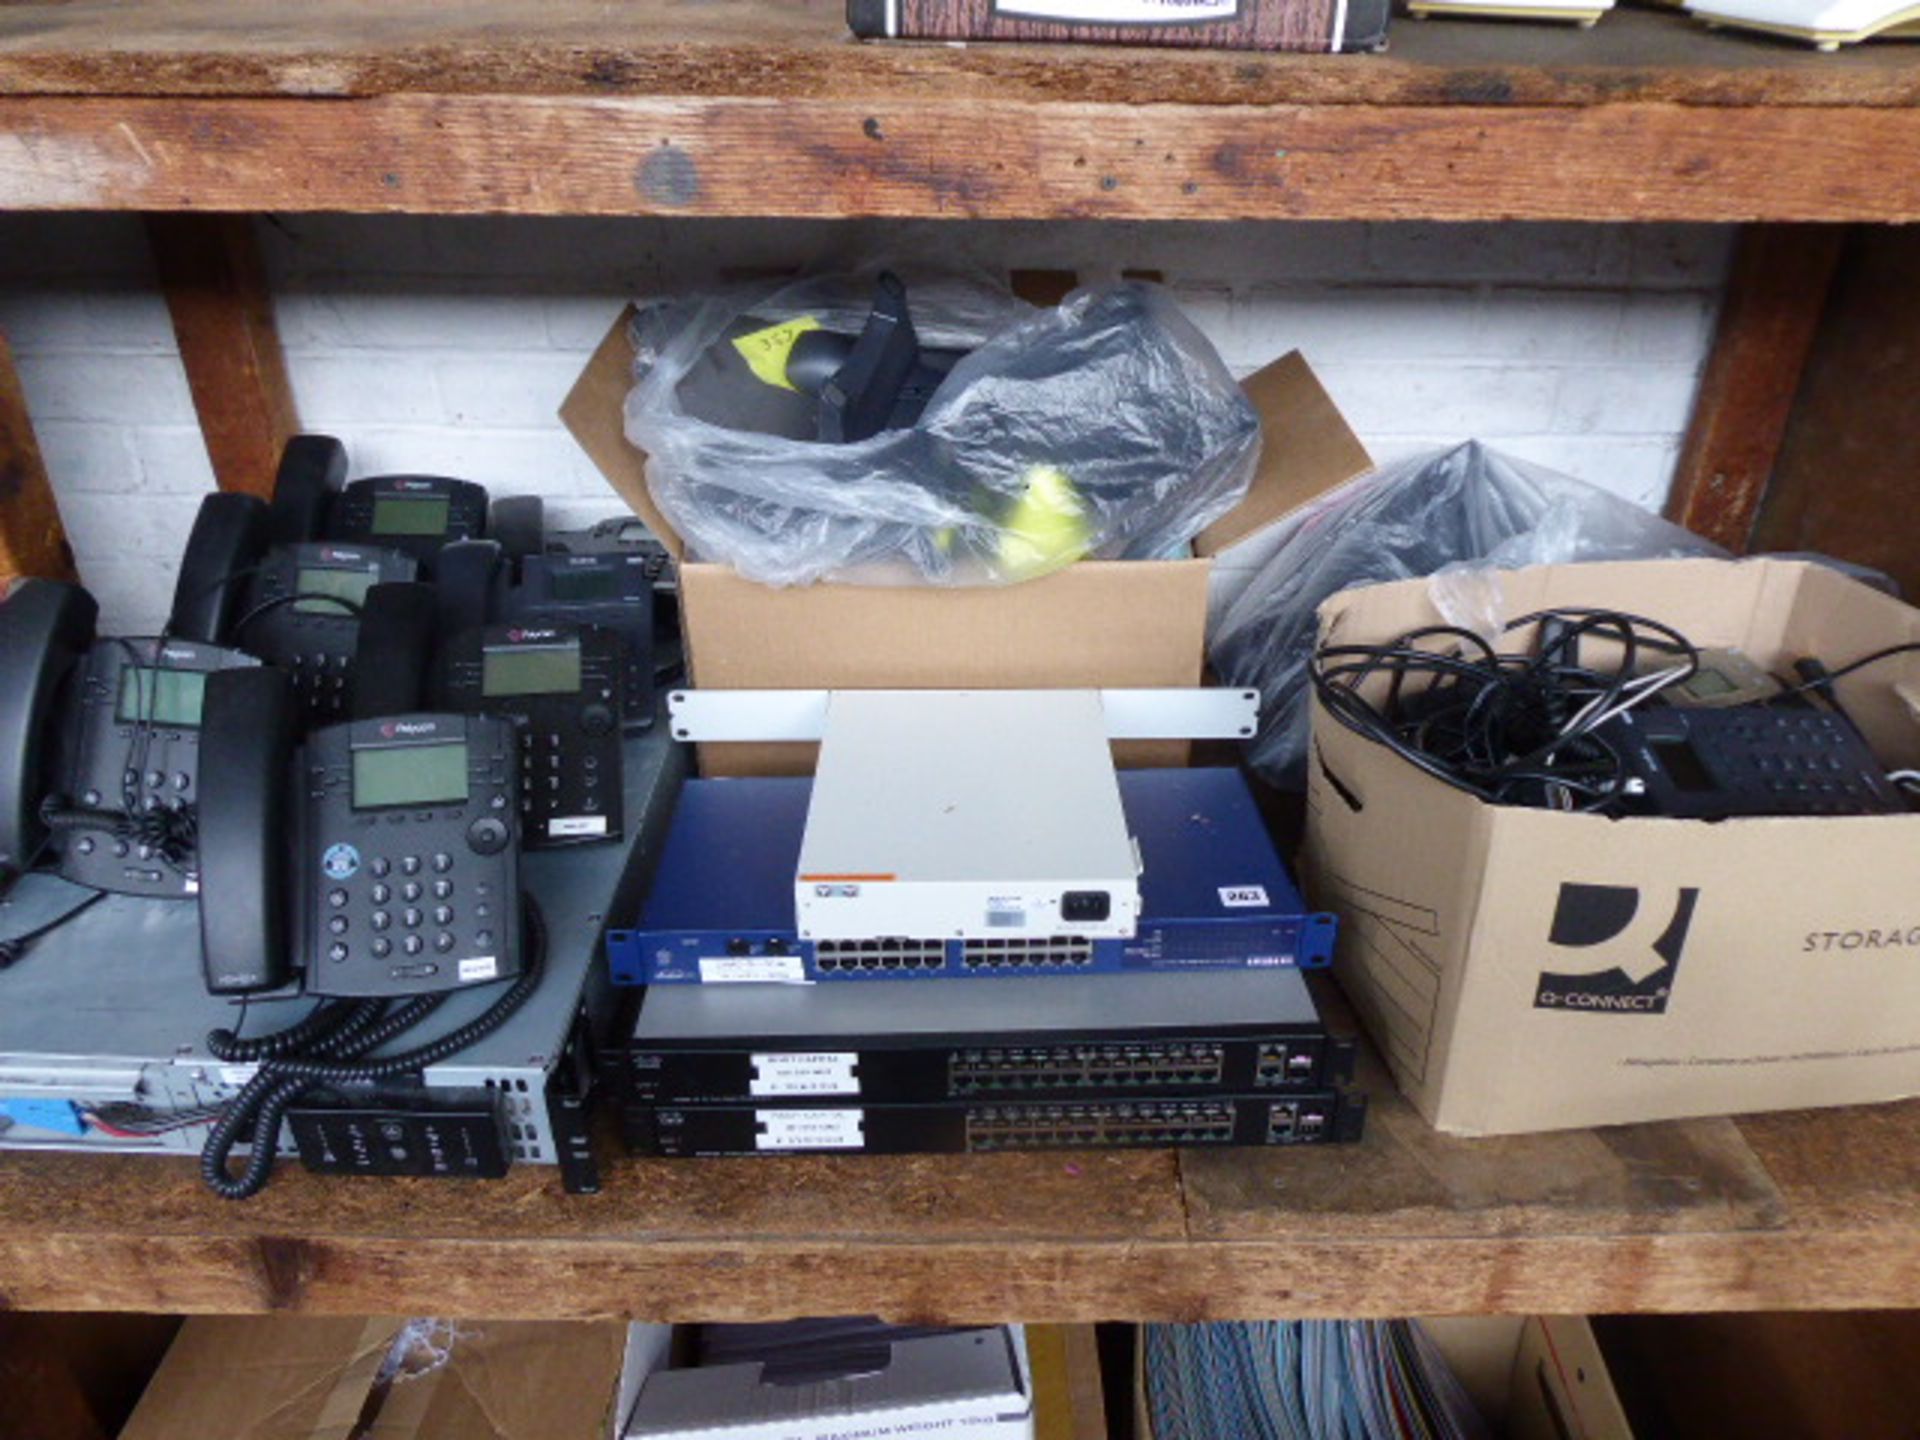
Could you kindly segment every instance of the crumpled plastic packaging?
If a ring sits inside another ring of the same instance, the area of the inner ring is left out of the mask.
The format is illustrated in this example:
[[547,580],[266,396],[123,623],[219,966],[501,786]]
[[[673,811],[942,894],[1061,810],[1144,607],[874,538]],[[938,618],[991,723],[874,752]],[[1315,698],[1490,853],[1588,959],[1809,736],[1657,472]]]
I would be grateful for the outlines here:
[[1260,420],[1216,352],[1163,289],[1139,284],[1082,289],[1053,309],[1035,309],[982,282],[910,282],[907,297],[922,346],[973,350],[938,384],[917,425],[846,445],[729,429],[688,413],[676,390],[692,365],[743,316],[765,317],[770,325],[805,317],[846,333],[857,333],[872,301],[872,273],[808,279],[773,291],[738,292],[645,308],[636,322],[637,380],[624,406],[626,434],[647,456],[650,494],[697,558],[729,564],[747,578],[777,587],[833,580],[875,584],[1000,585],[1032,578],[1084,558],[1128,559],[1173,556],[1244,496],[1259,454]]
[[1311,690],[1307,672],[1317,637],[1316,609],[1342,589],[1431,575],[1434,603],[1448,622],[1493,638],[1508,618],[1500,596],[1499,571],[1530,566],[1588,561],[1725,556],[1719,547],[1612,493],[1473,441],[1390,464],[1341,487],[1290,521],[1277,550],[1212,629],[1209,656],[1224,683],[1260,690],[1261,728],[1249,745],[1247,758],[1265,779],[1284,789],[1304,786]]

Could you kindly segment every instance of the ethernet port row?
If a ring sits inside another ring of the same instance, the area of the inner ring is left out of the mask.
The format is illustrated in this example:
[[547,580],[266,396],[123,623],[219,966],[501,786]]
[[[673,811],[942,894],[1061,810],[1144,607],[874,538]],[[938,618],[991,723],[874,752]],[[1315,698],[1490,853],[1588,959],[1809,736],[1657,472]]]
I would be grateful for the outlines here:
[[824,974],[927,972],[945,969],[945,946],[943,941],[898,937],[855,941],[819,941],[815,946],[815,967]]

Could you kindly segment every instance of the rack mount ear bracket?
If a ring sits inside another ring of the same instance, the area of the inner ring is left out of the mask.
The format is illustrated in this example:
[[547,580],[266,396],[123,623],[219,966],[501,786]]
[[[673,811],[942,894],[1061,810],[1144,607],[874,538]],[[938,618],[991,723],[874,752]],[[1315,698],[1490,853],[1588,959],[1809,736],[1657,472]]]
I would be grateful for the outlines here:
[[1258,692],[1242,689],[1183,687],[1085,690],[963,690],[699,689],[671,691],[667,704],[674,738],[691,742],[818,742],[826,740],[836,697],[893,697],[899,702],[937,707],[969,705],[975,697],[1035,697],[1032,703],[1045,706],[1051,697],[1096,696],[1108,740],[1185,739],[1246,739],[1256,732]]

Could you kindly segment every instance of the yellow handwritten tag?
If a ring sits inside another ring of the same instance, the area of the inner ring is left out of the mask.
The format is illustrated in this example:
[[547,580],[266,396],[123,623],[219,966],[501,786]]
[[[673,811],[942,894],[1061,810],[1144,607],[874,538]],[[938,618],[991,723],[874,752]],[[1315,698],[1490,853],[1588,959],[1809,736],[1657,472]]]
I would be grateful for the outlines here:
[[796,389],[786,377],[786,367],[791,351],[801,335],[820,328],[820,322],[812,316],[801,316],[789,321],[735,338],[732,343],[758,379],[771,386],[792,390]]

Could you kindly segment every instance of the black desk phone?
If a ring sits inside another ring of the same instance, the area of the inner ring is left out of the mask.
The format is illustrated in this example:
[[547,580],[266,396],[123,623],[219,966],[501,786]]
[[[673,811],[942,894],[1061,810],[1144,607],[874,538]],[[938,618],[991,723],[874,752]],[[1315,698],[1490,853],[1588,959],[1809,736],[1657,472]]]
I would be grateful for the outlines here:
[[64,878],[95,889],[162,899],[189,897],[198,889],[196,834],[202,696],[209,674],[260,663],[234,650],[164,637],[96,637],[97,605],[80,586],[38,579],[21,581],[0,609],[0,866],[15,874],[50,856]]
[[621,717],[628,660],[622,637],[603,627],[498,625],[466,630],[443,648],[438,702],[446,710],[506,716],[516,722],[521,763],[520,817],[525,846],[537,848],[619,838],[623,831]]
[[1628,768],[1634,811],[1707,820],[1747,815],[1825,815],[1903,813],[1910,807],[1849,718],[1837,712],[1801,704],[1777,703],[1711,708],[1685,706],[1645,707],[1617,716],[1594,732],[1620,750]]
[[512,805],[520,784],[513,723],[495,716],[416,713],[329,727],[309,737],[301,763],[303,804],[298,823],[298,941],[309,994],[395,996],[489,983],[518,973],[520,923],[517,828]]
[[361,608],[374,584],[414,581],[418,567],[412,557],[395,550],[330,542],[308,542],[274,547],[260,563],[250,594],[249,620],[236,635],[251,653],[287,671],[305,714],[303,729],[333,722],[352,714],[352,674],[361,625]]
[[653,678],[655,686],[677,679],[683,670],[677,564],[662,542],[635,516],[623,515],[597,522],[584,529],[552,532],[546,536],[544,554],[549,557],[586,557],[615,558],[638,563],[653,585]]
[[490,506],[487,490],[476,482],[426,475],[389,475],[346,481],[347,458],[340,440],[325,435],[300,435],[287,441],[275,480],[269,523],[271,545],[284,545],[323,540],[397,551],[413,559],[422,575],[431,579],[441,548],[451,543],[490,534]]
[[544,552],[510,556],[494,541],[469,541],[451,546],[443,553],[439,585],[442,634],[453,637],[492,623],[528,629],[598,627],[611,635],[624,653],[619,667],[623,729],[632,734],[648,728],[653,720],[656,569],[650,556],[642,553],[553,554]]
[[256,658],[222,647],[162,638],[96,639],[81,667],[64,728],[71,746],[63,788],[48,816],[60,837],[59,873],[67,880],[101,890],[160,898],[184,898],[197,893],[196,823],[201,757],[201,721],[206,680],[216,671],[259,666]]
[[[415,585],[373,591],[373,609],[399,618],[377,626],[384,653],[358,690],[356,704],[377,713],[314,731],[299,748],[293,744],[296,708],[289,679],[276,669],[224,673],[208,680],[205,743],[219,746],[224,763],[204,776],[201,795],[202,943],[209,991],[226,994],[278,989],[298,978],[308,994],[368,997],[418,995],[483,984],[518,974],[522,963],[519,869],[519,746],[512,721],[496,716],[421,712],[401,704],[425,681],[420,648],[401,632],[431,623],[431,602]],[[384,604],[395,590],[411,605]]]

